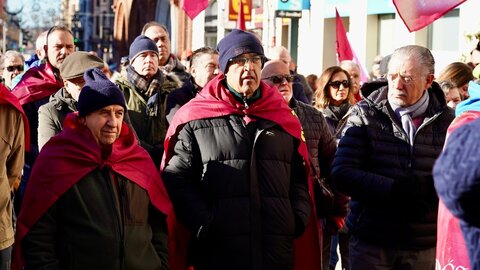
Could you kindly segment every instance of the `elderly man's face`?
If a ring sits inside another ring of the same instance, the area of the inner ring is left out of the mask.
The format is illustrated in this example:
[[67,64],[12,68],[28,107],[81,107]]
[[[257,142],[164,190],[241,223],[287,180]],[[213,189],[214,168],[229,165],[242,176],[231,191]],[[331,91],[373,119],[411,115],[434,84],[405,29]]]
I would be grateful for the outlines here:
[[2,77],[3,77],[5,81],[5,85],[10,88],[13,78],[14,78],[18,75],[23,72],[24,68],[23,60],[19,57],[10,57],[6,59],[5,58],[3,65],[3,72]]
[[205,54],[200,55],[197,60],[193,64],[191,68],[191,74],[195,81],[198,86],[203,87],[218,74],[219,62],[219,56],[216,54],[203,53]]
[[360,71],[358,67],[350,66],[346,67],[341,67],[348,72],[350,76],[349,81],[350,79],[350,89],[352,90],[353,94],[357,94],[359,92],[360,88],[361,80]]
[[155,52],[149,51],[142,53],[135,58],[131,64],[132,68],[140,75],[148,79],[150,78],[157,73],[158,69],[159,61],[158,55]]
[[159,65],[162,66],[166,65],[170,56],[171,46],[169,36],[168,34],[162,27],[158,26],[151,26],[145,31],[144,35],[146,36],[155,42],[158,48],[159,52]]
[[89,114],[83,118],[81,118],[83,122],[88,128],[91,132],[95,140],[99,146],[103,148],[107,146],[112,145],[119,136],[122,128],[122,123],[124,116],[124,108],[119,105],[111,105],[102,108]]
[[426,74],[427,72],[419,66],[417,61],[411,57],[401,56],[392,57],[389,63],[389,68],[387,76],[388,80],[388,98],[389,102],[401,107],[407,107],[416,103],[422,96],[425,90],[431,86],[434,76],[433,74]]
[[252,96],[255,91],[259,88],[260,84],[260,76],[262,65],[262,56],[252,53],[244,54],[230,60],[229,65],[226,75],[226,79],[228,84],[236,91],[244,96],[248,97]]
[[65,58],[69,55],[74,52],[75,48],[73,37],[70,33],[64,31],[58,30],[53,32],[48,36],[47,45],[47,54],[49,63],[55,68],[59,69]]
[[275,86],[288,104],[293,96],[293,76],[291,76],[288,66],[284,62],[278,61],[268,61],[263,70],[261,75],[264,82],[270,86],[274,87]]

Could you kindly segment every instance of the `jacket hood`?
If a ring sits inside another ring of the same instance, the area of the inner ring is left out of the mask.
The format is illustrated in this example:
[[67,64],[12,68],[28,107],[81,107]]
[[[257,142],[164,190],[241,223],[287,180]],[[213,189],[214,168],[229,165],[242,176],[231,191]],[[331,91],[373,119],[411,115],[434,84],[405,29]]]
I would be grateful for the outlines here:
[[467,111],[480,111],[480,84],[473,81],[469,81],[468,92],[470,96],[468,99],[467,99],[458,104],[455,111],[456,116],[458,116]]
[[55,93],[55,94],[50,97],[49,102],[53,103],[55,108],[60,111],[66,108],[70,109],[72,111],[76,111],[77,109],[77,101],[71,97],[69,93],[64,89],[66,88],[62,88]]

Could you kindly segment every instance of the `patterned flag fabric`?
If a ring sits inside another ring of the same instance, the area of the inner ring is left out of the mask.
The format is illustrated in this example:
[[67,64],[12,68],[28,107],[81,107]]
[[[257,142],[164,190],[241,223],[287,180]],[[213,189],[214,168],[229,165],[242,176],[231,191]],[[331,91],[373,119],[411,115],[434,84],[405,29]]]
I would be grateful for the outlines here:
[[419,30],[430,24],[434,21],[442,16],[462,3],[467,0],[398,0],[392,0],[396,8],[398,13],[402,19],[409,31],[412,32]]
[[206,0],[184,0],[183,4],[183,8],[185,12],[189,17],[192,20],[201,12],[206,9],[210,1]]

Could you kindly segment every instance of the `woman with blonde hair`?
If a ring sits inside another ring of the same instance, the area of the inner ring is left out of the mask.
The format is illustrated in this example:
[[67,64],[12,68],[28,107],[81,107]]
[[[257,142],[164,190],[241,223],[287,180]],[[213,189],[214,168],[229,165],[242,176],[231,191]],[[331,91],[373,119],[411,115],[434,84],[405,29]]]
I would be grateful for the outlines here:
[[338,66],[333,66],[324,70],[317,81],[317,90],[315,94],[315,104],[314,106],[322,112],[333,135],[336,133],[337,127],[341,119],[345,117],[349,109],[355,102],[354,94],[350,87],[351,85],[349,73]]

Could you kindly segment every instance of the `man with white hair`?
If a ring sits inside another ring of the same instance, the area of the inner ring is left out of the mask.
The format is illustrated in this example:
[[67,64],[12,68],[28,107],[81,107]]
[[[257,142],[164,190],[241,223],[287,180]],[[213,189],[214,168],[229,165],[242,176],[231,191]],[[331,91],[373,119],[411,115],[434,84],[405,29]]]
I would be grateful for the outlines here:
[[447,129],[454,117],[453,111],[447,107],[444,94],[439,85],[434,81],[435,61],[429,49],[415,45],[409,45],[397,49],[393,54],[388,66],[387,82],[382,85],[376,81],[377,88],[367,87],[362,89],[363,100],[353,106],[340,140],[333,164],[332,173],[335,185],[339,191],[351,197],[350,212],[346,222],[350,232],[350,266],[351,270],[376,269],[402,269],[419,270],[435,268],[435,247],[436,243],[438,199],[433,185],[432,168],[444,145]]

